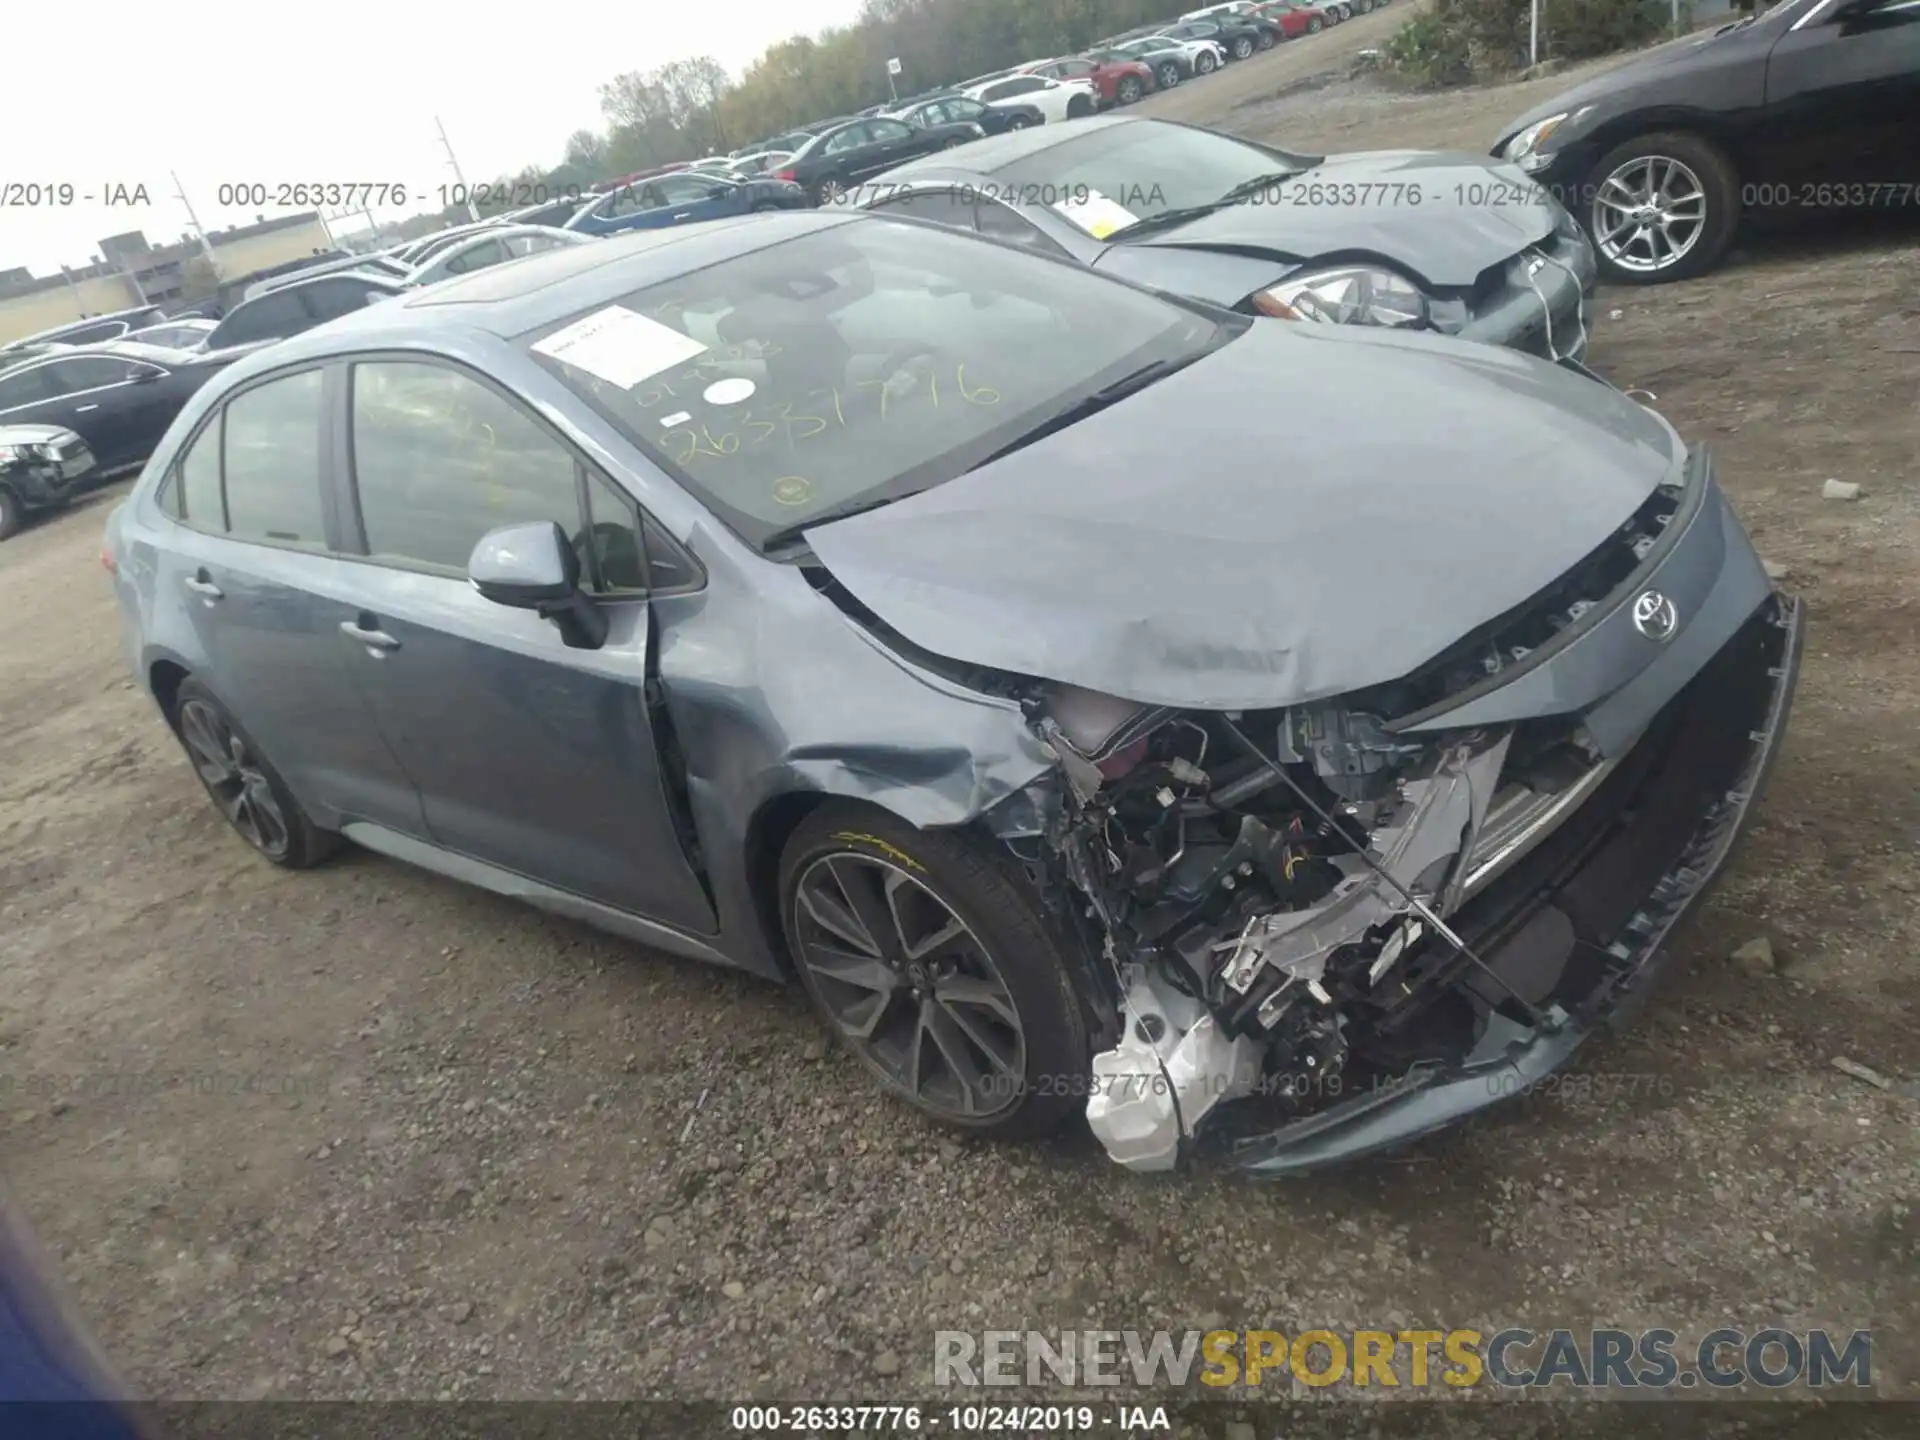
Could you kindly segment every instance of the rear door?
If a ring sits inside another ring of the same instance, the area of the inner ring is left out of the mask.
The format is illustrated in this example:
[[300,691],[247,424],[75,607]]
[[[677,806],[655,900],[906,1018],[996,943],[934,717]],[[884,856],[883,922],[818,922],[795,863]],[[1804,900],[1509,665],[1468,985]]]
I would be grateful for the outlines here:
[[689,223],[736,214],[741,208],[740,201],[744,193],[740,187],[725,182],[692,175],[669,175],[657,182],[657,194],[667,213],[663,224]]
[[907,160],[938,150],[952,141],[951,134],[921,129],[891,118],[876,118],[868,121],[869,150],[861,155],[858,179],[865,180]]
[[1764,114],[1749,151],[1770,175],[1806,191],[1789,196],[1794,207],[1913,210],[1920,184],[1920,0],[1838,0],[1778,38],[1767,60]]
[[170,393],[161,383],[169,373],[159,366],[108,355],[80,355],[53,361],[42,368],[42,382],[52,398],[45,409],[50,421],[78,432],[88,443],[101,467],[108,470],[144,459],[170,421],[178,403],[169,405]]
[[[433,359],[363,359],[352,366],[351,474],[354,547],[362,550],[357,673],[394,751],[419,787],[433,841],[448,849],[603,903],[702,934],[716,930],[714,911],[688,859],[677,810],[667,799],[656,749],[645,553],[637,508],[615,484],[589,467],[524,404],[466,370]],[[492,528],[529,520],[553,520],[573,538],[612,630],[599,650],[568,649],[557,626],[534,613],[490,604],[465,579],[473,546]]]
[[315,367],[278,374],[239,391],[206,421],[161,485],[160,506],[178,522],[158,583],[179,595],[207,664],[201,678],[257,741],[304,805],[326,824],[360,818],[424,839],[425,823],[415,788],[385,743],[351,670],[361,655],[340,630],[358,614],[349,596],[360,566],[339,559],[321,476],[334,448],[327,415],[329,372]]

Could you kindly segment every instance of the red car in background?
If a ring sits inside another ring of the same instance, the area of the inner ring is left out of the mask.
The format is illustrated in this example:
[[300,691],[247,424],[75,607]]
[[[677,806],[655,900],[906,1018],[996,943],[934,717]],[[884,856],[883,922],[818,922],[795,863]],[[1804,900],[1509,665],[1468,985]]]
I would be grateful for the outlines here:
[[1273,0],[1257,7],[1250,13],[1281,27],[1284,37],[1289,40],[1316,33],[1330,25],[1337,23],[1341,17],[1317,6],[1302,4],[1295,0]]
[[1078,80],[1092,85],[1097,92],[1101,109],[1131,104],[1157,88],[1152,69],[1140,61],[1075,56],[1030,63],[1013,72],[1039,75],[1058,80]]

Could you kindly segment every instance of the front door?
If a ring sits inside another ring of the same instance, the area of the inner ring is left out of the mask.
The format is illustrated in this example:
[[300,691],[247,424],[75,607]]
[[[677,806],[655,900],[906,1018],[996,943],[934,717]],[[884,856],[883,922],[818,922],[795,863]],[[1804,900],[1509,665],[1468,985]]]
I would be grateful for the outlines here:
[[1782,34],[1768,56],[1764,113],[1752,150],[1778,179],[1795,188],[1788,202],[1795,207],[1912,211],[1920,175],[1920,0],[1839,0],[1811,22]]
[[[717,930],[714,912],[691,865],[661,775],[648,696],[649,618],[636,510],[628,497],[584,464],[524,406],[466,372],[427,360],[357,362],[352,371],[352,469],[364,546],[357,634],[344,637],[387,739],[421,792],[432,840],[446,848],[627,911],[703,934]],[[471,549],[486,532],[508,523],[556,520],[581,549],[584,572],[611,620],[611,634],[600,650],[568,649],[557,626],[532,614],[482,600],[464,576]]]

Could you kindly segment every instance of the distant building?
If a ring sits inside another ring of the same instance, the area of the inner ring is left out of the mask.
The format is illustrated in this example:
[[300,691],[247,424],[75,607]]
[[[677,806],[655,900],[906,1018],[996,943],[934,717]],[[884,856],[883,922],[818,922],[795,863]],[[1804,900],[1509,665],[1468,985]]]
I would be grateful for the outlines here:
[[331,235],[317,211],[207,233],[218,273],[209,276],[207,259],[198,242],[184,237],[176,243],[153,246],[139,230],[99,240],[99,255],[94,265],[36,278],[24,268],[0,270],[0,344],[96,314],[112,313],[142,304],[170,305],[215,292],[223,283],[334,251]]

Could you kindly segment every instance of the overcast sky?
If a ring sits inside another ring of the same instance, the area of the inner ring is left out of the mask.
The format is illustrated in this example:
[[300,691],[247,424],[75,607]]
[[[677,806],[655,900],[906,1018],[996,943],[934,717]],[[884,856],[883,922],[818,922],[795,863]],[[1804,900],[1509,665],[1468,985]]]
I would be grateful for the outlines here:
[[[90,262],[101,237],[140,228],[154,244],[179,239],[189,223],[167,172],[176,171],[203,225],[210,230],[297,211],[216,205],[221,183],[400,183],[417,195],[454,180],[433,123],[439,115],[468,181],[486,180],[529,164],[556,165],[573,130],[601,126],[597,86],[618,74],[705,52],[736,74],[773,42],[854,18],[859,0],[656,0],[613,6],[601,0],[546,0],[475,7],[361,0],[284,8],[225,0],[158,6],[111,0],[78,6],[46,0],[13,0],[5,24],[7,134],[0,152],[0,187],[63,181],[96,198],[65,208],[0,208],[0,270],[26,264],[39,276]],[[105,207],[105,192],[115,184],[147,186],[150,207]]]

